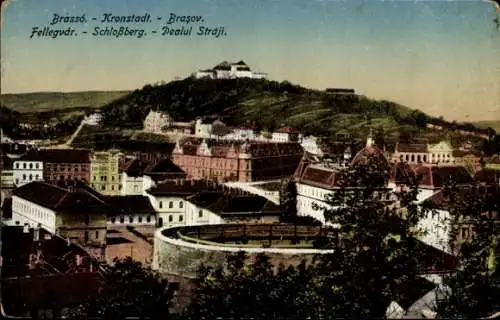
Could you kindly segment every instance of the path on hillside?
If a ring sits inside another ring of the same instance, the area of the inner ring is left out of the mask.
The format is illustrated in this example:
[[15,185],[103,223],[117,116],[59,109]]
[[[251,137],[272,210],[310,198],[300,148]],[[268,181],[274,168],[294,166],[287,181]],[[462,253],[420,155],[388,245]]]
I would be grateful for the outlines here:
[[66,146],[70,147],[73,141],[78,135],[83,126],[84,126],[85,122],[83,119],[78,127],[65,144]]

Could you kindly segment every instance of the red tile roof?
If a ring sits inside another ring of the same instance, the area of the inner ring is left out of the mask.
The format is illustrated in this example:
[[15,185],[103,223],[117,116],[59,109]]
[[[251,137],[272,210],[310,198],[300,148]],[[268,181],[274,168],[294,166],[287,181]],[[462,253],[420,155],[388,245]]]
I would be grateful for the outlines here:
[[416,167],[415,170],[417,181],[421,186],[425,186],[429,187],[440,188],[451,182],[460,185],[465,185],[473,183],[473,178],[467,171],[463,166],[436,166],[422,165]]
[[353,158],[351,162],[351,165],[363,164],[367,164],[369,158],[373,157],[382,161],[389,167],[389,162],[385,156],[383,150],[374,145],[370,146],[368,146],[359,151]]

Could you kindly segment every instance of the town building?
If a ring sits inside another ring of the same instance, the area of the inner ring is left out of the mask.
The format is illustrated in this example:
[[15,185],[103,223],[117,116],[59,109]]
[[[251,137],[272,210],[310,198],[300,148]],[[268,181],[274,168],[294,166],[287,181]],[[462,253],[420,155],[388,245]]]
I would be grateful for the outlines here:
[[202,78],[215,79],[229,79],[244,78],[261,79],[266,78],[267,74],[252,71],[250,67],[243,61],[239,61],[234,63],[223,61],[211,69],[200,70],[194,73],[194,77],[198,79]]
[[36,151],[30,151],[23,156],[19,158],[14,160],[13,167],[13,178],[15,187],[20,187],[24,185],[33,181],[43,181],[44,176],[43,173],[43,161],[44,159],[41,154]]
[[130,159],[121,166],[121,195],[140,195],[144,194],[146,190],[150,188],[154,185],[162,181],[169,180],[184,179],[188,176],[183,170],[176,165],[169,159],[163,159],[159,161],[149,161],[136,158]]
[[83,119],[83,123],[89,125],[95,126],[99,126],[101,123],[103,119],[103,116],[101,112],[95,112],[90,114],[89,114]]
[[84,246],[97,257],[103,258],[106,239],[106,218],[109,211],[109,207],[104,206],[102,201],[86,188],[79,188],[75,190],[64,189],[54,185],[43,182],[32,182],[14,190],[12,197],[12,216],[10,225],[19,226],[27,226],[31,228],[42,228],[50,233],[61,236]]
[[421,203],[421,208],[424,212],[424,217],[417,223],[417,229],[421,231],[420,240],[429,245],[443,251],[448,254],[457,255],[460,251],[461,244],[472,241],[474,233],[474,225],[481,218],[474,214],[470,214],[471,210],[470,206],[474,205],[474,199],[484,198],[485,202],[482,205],[480,214],[490,218],[492,223],[499,224],[500,220],[498,216],[498,211],[495,207],[499,196],[500,196],[498,186],[469,187],[465,186],[454,190],[452,195],[443,190],[436,193]]
[[500,156],[492,156],[494,157],[490,157],[485,160],[485,168],[496,170],[499,170],[500,172]]
[[111,209],[107,216],[107,220],[108,230],[111,226],[115,231],[119,227],[132,227],[138,232],[146,237],[152,238],[157,224],[157,214],[150,200],[147,196],[137,195],[129,195],[127,196],[102,196],[101,198]]
[[108,151],[97,151],[92,153],[91,160],[91,170],[90,174],[91,182],[91,186],[97,191],[103,194],[110,195],[120,195],[120,185],[119,164],[120,154],[118,150],[110,150]]
[[279,128],[274,132],[272,134],[272,141],[275,142],[298,142],[299,140],[299,136],[300,132],[296,129],[290,126],[284,126],[280,128]]
[[149,197],[152,204],[158,214],[158,227],[169,226],[185,225],[186,209],[186,198],[206,190],[218,190],[223,187],[217,185],[212,182],[204,180],[192,180],[188,181],[184,180],[168,180],[157,185],[146,191],[146,195]]
[[205,191],[194,195],[186,199],[186,225],[222,224],[229,223],[276,223],[280,221],[281,210],[280,206],[258,195],[246,195],[234,194],[234,190],[230,192]]
[[37,151],[43,162],[43,173],[44,181],[51,183],[56,183],[62,181],[82,181],[86,183],[90,181],[90,156],[91,152],[88,150],[78,149],[45,149]]
[[177,142],[172,155],[172,161],[188,174],[188,178],[197,179],[212,179],[220,181],[236,181],[245,182],[276,179],[293,174],[303,154],[302,147],[297,143],[272,143],[249,141],[244,142],[240,141],[205,139],[184,139]]
[[172,119],[168,113],[156,110],[151,110],[146,117],[143,124],[143,129],[145,132],[156,133],[162,133],[164,129],[170,126]]
[[[420,164],[424,163],[433,164],[446,164],[463,163],[469,154],[476,154],[476,152],[468,151],[470,152],[464,152],[454,149],[450,142],[446,141],[441,141],[435,144],[423,143],[397,142],[392,158],[392,162],[397,162],[404,161],[410,164]],[[472,156],[472,161],[476,161],[475,156]]]

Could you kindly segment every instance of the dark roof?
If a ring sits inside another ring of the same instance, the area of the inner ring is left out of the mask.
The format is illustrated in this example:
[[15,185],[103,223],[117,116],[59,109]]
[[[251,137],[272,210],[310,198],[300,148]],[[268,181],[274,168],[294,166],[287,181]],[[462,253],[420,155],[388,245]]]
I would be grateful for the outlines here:
[[476,187],[468,187],[462,186],[451,192],[444,190],[439,191],[432,196],[426,199],[422,204],[428,208],[447,210],[453,209],[458,210],[463,210],[467,209],[469,205],[473,204],[476,200],[481,201],[484,212],[488,211],[497,207],[498,205],[498,189],[490,186]]
[[26,234],[21,226],[2,227],[2,236],[3,240],[2,247],[3,266],[2,269],[4,278],[31,275],[35,273],[49,274],[54,273],[54,269],[50,268],[36,272],[28,268],[29,255],[38,251],[42,252],[41,259],[49,265],[56,268],[60,272],[71,272],[76,255],[85,258],[83,267],[88,267],[91,260],[89,255],[81,248],[56,235],[51,235],[50,240],[44,237],[51,234],[43,229],[39,229],[39,241],[34,242],[34,230],[30,228]]
[[158,196],[187,197],[207,189],[213,188],[213,183],[205,180],[172,180],[163,182],[152,188],[147,191],[150,195]]
[[78,273],[74,274],[65,274],[6,280],[2,281],[2,305],[6,309],[6,313],[13,312],[28,311],[31,309],[59,309],[84,303],[90,299],[97,296],[102,283],[102,279],[100,275],[95,273]]
[[41,161],[47,163],[90,163],[90,157],[91,153],[89,150],[79,149],[43,149],[36,151],[30,151],[19,160],[26,161]]
[[396,152],[420,153],[427,153],[428,151],[428,145],[425,143],[404,143],[398,142],[396,145]]
[[467,171],[463,166],[436,166],[422,165],[415,168],[416,176],[418,183],[422,186],[427,186],[436,188],[440,188],[451,182],[460,185],[469,184],[473,182],[473,178]]
[[31,182],[13,191],[13,195],[17,196],[42,206],[59,212],[78,213],[84,208],[86,213],[102,214],[109,210],[105,202],[87,188],[79,188],[75,191],[72,191],[58,187],[54,185],[43,182]]
[[246,214],[257,214],[261,213],[272,214],[280,214],[280,207],[263,197],[256,195],[243,195],[229,194],[226,192],[217,192],[209,191],[207,192],[201,192],[186,199],[188,201],[194,204],[198,207],[207,209],[217,214],[223,215]]
[[387,159],[384,154],[384,151],[378,147],[374,145],[370,146],[367,146],[358,152],[353,158],[351,162],[351,165],[360,164],[366,164],[368,163],[368,159],[372,157],[377,158],[384,162],[387,166],[388,168],[389,164],[389,163]]
[[180,174],[185,173],[180,167],[175,164],[169,159],[163,159],[159,161],[151,161],[143,160],[137,158],[131,159],[125,162],[122,167],[122,171],[127,173],[128,176],[134,177],[138,177],[148,173],[161,174]]
[[303,150],[300,144],[295,142],[285,143],[259,142],[250,141],[246,143],[240,140],[221,140],[211,139],[191,138],[187,138],[179,141],[179,145],[181,146],[183,154],[188,155],[196,155],[197,150],[199,145],[204,141],[206,142],[211,151],[212,156],[227,158],[229,153],[234,152],[234,158],[241,152],[243,152],[242,147],[244,145],[248,146],[247,152],[248,152],[254,157],[267,157],[283,155],[303,154]]
[[104,200],[110,205],[114,207],[115,210],[109,214],[114,215],[119,211],[124,214],[131,213],[140,213],[155,214],[156,212],[152,206],[150,201],[147,196],[137,195],[130,195],[126,196],[103,196]]
[[213,134],[221,136],[231,133],[231,129],[228,128],[225,124],[218,120],[215,120],[212,124],[212,132]]
[[151,167],[146,168],[146,172],[149,173],[184,173],[184,172],[180,167],[175,164],[169,159],[162,159],[155,165]]
[[246,66],[248,65],[242,60],[239,61],[233,64],[237,65]]

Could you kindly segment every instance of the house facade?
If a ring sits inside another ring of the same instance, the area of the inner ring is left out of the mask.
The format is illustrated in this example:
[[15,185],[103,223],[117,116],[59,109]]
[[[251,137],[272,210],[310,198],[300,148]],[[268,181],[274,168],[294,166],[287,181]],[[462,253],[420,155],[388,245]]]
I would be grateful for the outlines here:
[[162,133],[165,128],[169,127],[172,122],[170,115],[164,112],[153,110],[151,110],[146,117],[143,123],[143,129],[145,132],[156,133]]
[[14,160],[13,167],[13,178],[15,187],[20,187],[24,185],[33,181],[43,181],[43,159],[41,155],[36,151],[32,151],[23,156],[18,159]]
[[110,195],[120,195],[120,186],[119,163],[120,154],[118,150],[110,150],[108,151],[93,152],[91,159],[91,170],[90,175],[91,181],[90,185],[97,191],[103,194]]
[[285,126],[278,129],[274,132],[272,134],[272,141],[275,142],[298,142],[299,140],[299,136],[300,132],[296,129],[290,126]]
[[219,181],[236,181],[245,182],[276,179],[293,174],[303,154],[302,147],[297,143],[269,143],[261,142],[200,139],[187,139],[177,142],[172,155],[172,161],[187,173],[189,179],[213,179]]
[[67,149],[46,149],[38,151],[44,162],[44,170],[43,168],[44,181],[51,183],[55,183],[59,181],[82,181],[87,183],[90,182],[90,156],[91,152],[89,150]]

